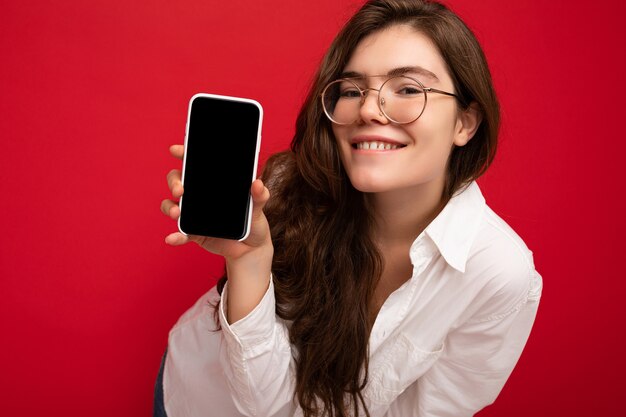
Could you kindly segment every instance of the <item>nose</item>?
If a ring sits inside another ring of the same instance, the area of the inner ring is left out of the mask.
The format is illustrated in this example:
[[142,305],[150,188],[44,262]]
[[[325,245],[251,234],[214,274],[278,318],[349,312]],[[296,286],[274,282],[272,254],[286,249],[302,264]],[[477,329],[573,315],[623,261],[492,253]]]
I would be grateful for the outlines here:
[[379,95],[377,89],[370,88],[365,90],[360,109],[360,118],[363,123],[374,123],[387,124],[389,121],[384,115],[381,110],[378,103]]

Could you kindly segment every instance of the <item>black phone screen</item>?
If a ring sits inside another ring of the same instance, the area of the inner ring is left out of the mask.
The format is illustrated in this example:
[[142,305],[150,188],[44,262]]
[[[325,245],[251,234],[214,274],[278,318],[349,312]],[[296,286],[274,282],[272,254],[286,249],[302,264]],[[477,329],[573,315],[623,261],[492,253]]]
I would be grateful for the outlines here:
[[248,216],[251,202],[250,187],[256,172],[256,161],[262,113],[259,103],[231,98],[200,95],[192,99],[189,112],[183,174],[184,195],[181,200],[181,215],[179,221],[180,231],[189,234],[234,239],[241,239],[245,236],[249,221]]

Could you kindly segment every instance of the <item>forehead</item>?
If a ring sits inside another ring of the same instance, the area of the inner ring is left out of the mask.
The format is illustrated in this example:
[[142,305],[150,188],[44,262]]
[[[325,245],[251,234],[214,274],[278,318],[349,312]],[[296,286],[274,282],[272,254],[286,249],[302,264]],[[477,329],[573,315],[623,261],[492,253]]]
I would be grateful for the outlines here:
[[[364,75],[383,75],[396,68],[411,67],[421,67],[427,71],[419,75],[424,81],[437,82],[437,77],[441,85],[451,81],[446,69],[446,65],[436,46],[427,36],[407,25],[395,25],[374,33],[366,37],[358,43],[343,72],[355,72]],[[428,70],[436,75],[436,78],[428,77]]]

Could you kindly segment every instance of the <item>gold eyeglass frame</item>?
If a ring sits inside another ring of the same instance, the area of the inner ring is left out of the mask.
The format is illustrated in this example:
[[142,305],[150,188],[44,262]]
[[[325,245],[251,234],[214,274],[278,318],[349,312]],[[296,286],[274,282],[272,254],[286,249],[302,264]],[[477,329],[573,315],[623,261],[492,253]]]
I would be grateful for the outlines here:
[[[349,125],[358,121],[359,117],[357,116],[352,122],[346,123],[339,123],[332,118],[326,106],[324,99],[327,91],[332,85],[343,82],[348,82],[355,86],[360,93],[361,97],[359,106],[362,106],[366,98],[367,94],[366,93],[370,91],[378,91],[377,104],[381,114],[391,122],[398,125],[414,123],[423,113],[427,105],[428,93],[436,93],[454,97],[460,102],[463,102],[458,95],[431,87],[425,87],[421,82],[414,78],[404,75],[398,75],[387,78],[383,83],[379,89],[373,88],[369,88],[363,89],[356,84],[355,80],[362,79],[360,78],[343,78],[330,82],[323,90],[320,96],[324,113],[332,123],[339,125]],[[384,110],[384,98],[381,98],[380,93],[389,81],[398,78],[405,78],[417,83],[424,93],[424,105],[416,118],[406,122],[399,122],[390,117]],[[377,76],[370,76],[367,78],[374,77],[379,77]]]

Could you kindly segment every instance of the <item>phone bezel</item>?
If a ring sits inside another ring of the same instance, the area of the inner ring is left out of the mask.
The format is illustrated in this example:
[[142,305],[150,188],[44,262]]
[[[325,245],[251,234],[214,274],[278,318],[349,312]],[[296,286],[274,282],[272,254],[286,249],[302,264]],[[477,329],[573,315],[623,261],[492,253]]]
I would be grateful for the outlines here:
[[[258,163],[261,141],[261,136],[263,116],[263,109],[261,105],[258,101],[252,99],[239,97],[221,95],[205,93],[195,93],[189,101],[187,119],[185,130],[184,151],[182,166],[181,182],[184,186],[185,180],[185,176],[187,157],[187,144],[189,136],[189,128],[192,108],[194,101],[198,98],[206,98],[224,101],[233,101],[251,104],[257,107],[259,111],[259,115],[254,162],[250,184],[257,178]],[[251,227],[251,219],[253,208],[253,203],[249,193],[249,207],[245,222],[246,222],[244,234],[241,238],[232,240],[244,241],[249,236]],[[182,211],[184,195],[179,199],[179,206],[181,213],[177,222],[179,231],[187,237],[189,234],[182,230],[181,223]]]

